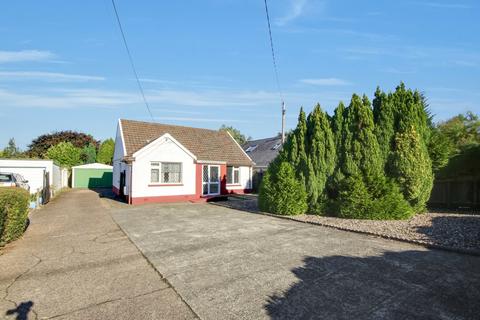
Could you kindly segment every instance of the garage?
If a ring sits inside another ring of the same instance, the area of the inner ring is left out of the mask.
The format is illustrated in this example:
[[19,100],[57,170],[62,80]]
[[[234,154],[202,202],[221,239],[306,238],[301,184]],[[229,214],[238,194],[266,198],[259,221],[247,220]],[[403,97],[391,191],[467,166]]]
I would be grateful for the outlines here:
[[72,167],[72,188],[112,188],[112,177],[113,167],[108,165],[97,163],[88,164]]

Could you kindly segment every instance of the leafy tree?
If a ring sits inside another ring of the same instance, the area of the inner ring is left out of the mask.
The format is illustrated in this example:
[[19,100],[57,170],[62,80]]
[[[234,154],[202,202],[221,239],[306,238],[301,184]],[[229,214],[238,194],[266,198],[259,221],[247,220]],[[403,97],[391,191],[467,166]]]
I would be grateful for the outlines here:
[[49,148],[46,153],[46,158],[53,160],[62,166],[70,168],[77,165],[81,164],[81,152],[82,150],[76,147],[70,142],[61,142]]
[[97,155],[96,162],[111,165],[113,162],[113,157],[115,145],[114,139],[110,138],[103,141],[100,146]]
[[82,148],[92,143],[98,149],[98,142],[90,135],[73,131],[60,131],[49,134],[45,134],[40,136],[33,140],[28,149],[27,152],[30,157],[45,158],[47,150],[51,147],[56,145],[61,142],[70,142],[74,147],[82,149]]
[[399,186],[405,198],[416,212],[420,212],[424,210],[428,201],[433,184],[433,175],[432,166],[426,146],[421,140],[421,138],[413,126],[408,131],[397,133],[395,139],[395,148],[392,154],[391,165],[391,170],[392,174]]
[[[263,178],[259,196],[259,206],[261,210],[282,215],[295,215],[304,213],[307,209],[307,196],[305,191],[301,184],[296,178],[294,169],[292,165],[286,161],[279,161],[268,169]],[[275,171],[271,169],[275,167]]]
[[444,122],[442,122],[437,125],[437,129],[442,133],[442,135],[451,141],[453,149],[452,153],[459,154],[465,147],[480,144],[480,118],[470,111],[464,114],[460,114]]
[[328,178],[333,172],[335,165],[335,148],[333,135],[328,117],[321,109],[318,103],[308,117],[306,142],[307,148],[306,152],[308,160],[308,169],[306,179],[309,208],[310,212],[315,213],[320,213],[326,202],[325,187]]
[[237,129],[232,126],[227,126],[224,124],[218,129],[221,131],[225,131],[229,132],[239,145],[244,145],[247,141],[251,139],[251,137],[248,137],[240,132],[241,131]]
[[21,151],[16,145],[14,138],[10,138],[8,143],[6,147],[0,153],[0,157],[3,158],[18,158],[23,157],[23,153]]
[[94,163],[95,163],[97,154],[96,151],[96,149],[94,145],[90,143],[82,148],[81,157],[82,162],[87,164]]

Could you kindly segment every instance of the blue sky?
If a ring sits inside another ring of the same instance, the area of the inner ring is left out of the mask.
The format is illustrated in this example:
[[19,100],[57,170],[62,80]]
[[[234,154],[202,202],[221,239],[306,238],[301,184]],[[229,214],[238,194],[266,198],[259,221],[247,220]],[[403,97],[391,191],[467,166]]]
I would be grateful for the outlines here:
[[[480,10],[478,2],[470,0],[362,1],[270,0],[269,4],[281,86],[287,105],[287,124],[290,129],[295,125],[299,107],[303,106],[308,112],[318,101],[330,114],[341,99],[348,102],[352,93],[365,93],[371,98],[377,85],[386,90],[393,90],[401,80],[408,86],[425,92],[437,121],[469,110],[480,113]],[[272,136],[280,130],[280,101],[273,74],[263,0],[145,1],[116,0],[117,6],[134,59],[155,119],[159,122],[217,129],[222,124],[232,125],[254,138]],[[38,134],[67,129],[83,131],[102,139],[114,136],[117,118],[150,120],[137,88],[109,0],[69,1],[31,1],[4,2],[0,11],[0,146],[5,145],[10,137],[14,137],[23,149]]]

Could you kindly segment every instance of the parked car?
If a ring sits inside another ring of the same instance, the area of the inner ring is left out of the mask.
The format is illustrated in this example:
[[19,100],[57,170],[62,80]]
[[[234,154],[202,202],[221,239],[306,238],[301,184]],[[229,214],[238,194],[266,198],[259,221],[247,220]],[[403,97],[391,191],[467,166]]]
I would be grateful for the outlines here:
[[0,173],[0,187],[17,187],[22,188],[28,191],[30,191],[30,187],[28,184],[28,180],[25,179],[22,175],[15,173]]

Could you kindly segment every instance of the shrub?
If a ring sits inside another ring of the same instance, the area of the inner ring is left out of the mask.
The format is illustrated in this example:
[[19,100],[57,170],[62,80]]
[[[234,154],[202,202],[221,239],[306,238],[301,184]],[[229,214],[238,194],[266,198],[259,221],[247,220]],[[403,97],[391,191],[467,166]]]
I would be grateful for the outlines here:
[[342,218],[382,220],[393,220],[410,218],[415,213],[404,198],[397,185],[391,181],[380,182],[372,190],[368,188],[360,177],[351,176],[345,179],[341,182],[339,194],[337,200],[332,203],[330,207],[331,212]]
[[[294,170],[292,165],[287,162],[282,162],[278,164],[278,170],[268,170],[264,176],[260,190],[259,199],[260,210],[282,215],[293,215],[305,213],[307,209],[307,195],[303,187],[301,182],[296,179]],[[273,166],[277,168],[277,163]],[[271,171],[274,171],[273,175]]]
[[27,220],[30,194],[26,190],[19,188],[0,188],[0,244],[4,244],[14,240],[21,236],[23,234]]

